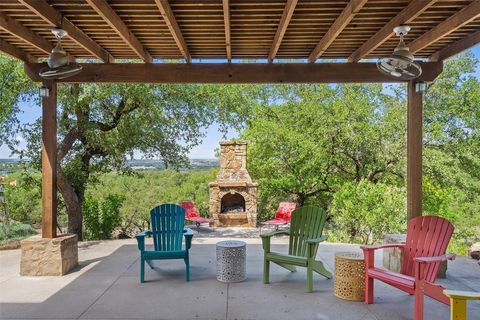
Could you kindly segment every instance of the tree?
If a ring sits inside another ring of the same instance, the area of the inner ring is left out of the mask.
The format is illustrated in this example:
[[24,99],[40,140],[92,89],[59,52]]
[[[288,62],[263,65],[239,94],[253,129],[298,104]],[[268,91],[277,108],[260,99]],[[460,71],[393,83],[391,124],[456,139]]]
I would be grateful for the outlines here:
[[0,146],[3,144],[13,144],[16,142],[15,137],[19,123],[17,117],[19,110],[18,104],[23,101],[23,102],[32,99],[35,86],[31,80],[23,73],[23,65],[17,60],[4,55],[0,54],[0,136]]
[[[296,201],[301,205],[314,198],[326,207],[331,196],[345,181],[360,181],[364,179],[374,182],[382,180],[400,180],[404,177],[401,165],[404,157],[405,141],[405,115],[403,106],[390,95],[383,92],[381,85],[284,85],[270,87],[267,99],[253,110],[253,114],[247,123],[243,136],[249,143],[249,169],[254,177],[260,181],[262,199],[269,198],[273,203],[286,198]],[[268,205],[267,201],[262,200],[264,205]]]
[[[204,134],[203,129],[215,121],[225,128],[230,124],[240,124],[242,120],[243,108],[254,103],[252,91],[256,87],[196,85],[155,85],[149,84],[129,85],[123,84],[101,85],[96,84],[86,85],[60,85],[59,92],[58,125],[57,186],[63,198],[68,216],[68,232],[77,234],[82,240],[82,204],[85,198],[86,187],[101,173],[113,170],[124,171],[127,157],[140,153],[147,157],[158,157],[168,166],[178,167],[187,164],[187,152],[194,146],[199,144]],[[23,132],[27,140],[27,150],[19,151],[20,156],[31,158],[39,169],[40,161],[40,122],[33,126],[27,126]]]

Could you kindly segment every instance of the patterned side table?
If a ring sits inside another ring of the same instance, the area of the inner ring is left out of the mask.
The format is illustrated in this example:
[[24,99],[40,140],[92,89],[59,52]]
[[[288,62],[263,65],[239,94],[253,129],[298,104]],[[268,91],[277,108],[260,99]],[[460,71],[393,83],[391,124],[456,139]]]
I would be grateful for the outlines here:
[[339,252],[335,254],[335,265],[334,288],[334,295],[339,298],[352,301],[364,301],[365,287],[365,266],[363,253],[351,252]]
[[217,273],[217,280],[224,282],[240,282],[246,280],[246,242],[235,240],[228,240],[226,241],[221,241],[216,244]]

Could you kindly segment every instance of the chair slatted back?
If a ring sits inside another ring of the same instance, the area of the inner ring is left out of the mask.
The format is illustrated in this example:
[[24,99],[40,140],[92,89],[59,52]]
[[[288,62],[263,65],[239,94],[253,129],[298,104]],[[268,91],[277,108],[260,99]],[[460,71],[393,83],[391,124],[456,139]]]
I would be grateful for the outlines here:
[[[411,219],[408,223],[407,228],[407,235],[401,272],[403,274],[411,276],[415,276],[414,263],[414,257],[430,257],[444,255],[454,230],[454,225],[442,217],[434,216],[422,216]],[[438,270],[441,262],[428,264],[425,270],[424,279],[430,282],[434,282],[436,278]]]
[[292,202],[280,202],[279,207],[276,212],[275,215],[275,219],[289,221],[291,220],[291,214],[295,209],[297,205],[296,203]]
[[152,236],[154,244],[154,249],[157,251],[178,251],[182,249],[182,242],[185,219],[185,209],[175,204],[162,204],[152,209],[150,213],[152,229]]
[[313,206],[303,206],[305,207],[300,207],[294,210],[291,215],[289,247],[289,255],[306,257],[307,253],[307,245],[306,240],[318,238],[322,236],[323,230],[326,220],[327,214],[323,209]]
[[182,201],[181,203],[180,201],[180,206],[185,209],[185,215],[186,219],[191,218],[195,218],[200,217],[200,214],[195,206],[194,202],[192,201]]

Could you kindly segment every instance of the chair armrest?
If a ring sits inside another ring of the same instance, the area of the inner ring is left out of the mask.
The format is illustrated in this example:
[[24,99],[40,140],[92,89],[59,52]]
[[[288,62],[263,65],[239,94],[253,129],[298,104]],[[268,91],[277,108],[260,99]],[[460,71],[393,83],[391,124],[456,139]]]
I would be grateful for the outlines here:
[[308,239],[305,241],[309,244],[317,244],[326,240],[327,238],[326,236],[322,236],[322,237],[312,239]]
[[370,245],[360,246],[361,249],[365,251],[372,251],[380,249],[393,248],[395,248],[404,249],[405,245],[406,244],[384,244],[380,245]]
[[191,244],[193,236],[193,231],[189,228],[185,228],[183,232],[184,234],[185,240],[185,244],[186,250],[189,250],[191,248]]
[[418,257],[414,258],[414,261],[420,263],[435,263],[449,260],[453,260],[457,257],[455,256],[457,255],[448,253],[440,256],[430,257]]
[[443,293],[448,297],[455,300],[480,300],[480,292],[461,291],[453,290],[444,290]]
[[281,230],[269,232],[262,234],[260,234],[260,237],[263,238],[269,238],[275,235],[283,234],[290,235],[290,230],[288,229],[284,229],[286,230]]
[[143,252],[145,249],[145,236],[153,234],[151,230],[146,230],[136,234],[136,236],[135,237],[137,241],[137,243],[139,250]]

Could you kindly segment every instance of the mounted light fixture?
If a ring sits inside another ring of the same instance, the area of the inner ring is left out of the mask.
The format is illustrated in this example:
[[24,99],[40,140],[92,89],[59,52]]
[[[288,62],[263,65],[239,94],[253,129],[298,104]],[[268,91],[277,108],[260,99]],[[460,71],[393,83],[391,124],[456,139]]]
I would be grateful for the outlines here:
[[424,93],[426,91],[427,85],[424,81],[420,81],[415,83],[415,91],[418,93]]
[[44,85],[41,88],[40,86],[39,93],[40,97],[49,97],[50,93],[50,92],[49,88]]
[[396,35],[400,37],[400,41],[393,53],[393,54],[387,57],[379,59],[377,63],[377,68],[383,73],[398,79],[405,80],[409,80],[417,78],[422,74],[422,70],[419,64],[414,61],[414,56],[410,51],[408,46],[405,45],[404,41],[404,37],[412,27],[403,25],[393,28]]

